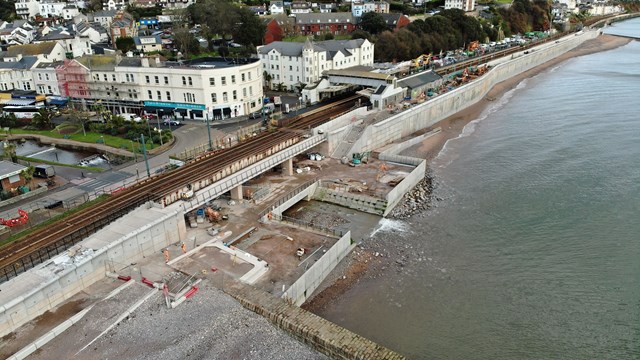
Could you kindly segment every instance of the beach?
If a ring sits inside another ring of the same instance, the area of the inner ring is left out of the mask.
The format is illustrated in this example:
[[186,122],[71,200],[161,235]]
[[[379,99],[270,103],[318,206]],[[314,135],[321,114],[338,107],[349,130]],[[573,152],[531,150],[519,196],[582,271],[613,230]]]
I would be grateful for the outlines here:
[[[547,62],[502,82],[493,87],[482,100],[451,116],[435,124],[431,129],[441,128],[441,132],[406,150],[403,155],[421,157],[431,161],[438,155],[448,140],[458,137],[468,123],[480,117],[483,112],[494,100],[498,99],[525,79],[532,77],[551,68],[568,59],[617,48],[630,42],[630,39],[608,35],[601,35],[595,39],[585,42],[581,46]],[[376,238],[372,238],[361,244],[348,256],[324,282],[315,296],[302,307],[313,312],[319,312],[334,299],[341,296],[360,280],[366,278],[370,279],[382,276],[393,267],[402,268],[407,249],[397,249],[396,245]]]

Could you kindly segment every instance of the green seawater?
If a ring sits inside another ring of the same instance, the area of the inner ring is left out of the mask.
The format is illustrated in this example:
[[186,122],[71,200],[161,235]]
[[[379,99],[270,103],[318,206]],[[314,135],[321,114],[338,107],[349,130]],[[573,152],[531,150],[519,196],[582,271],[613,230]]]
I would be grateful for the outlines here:
[[[436,195],[443,199],[431,210],[405,221],[384,220],[370,242],[393,260],[380,277],[364,279],[319,315],[414,359],[640,359],[640,42],[635,41],[617,49],[571,59],[526,81],[497,101],[457,139],[450,141],[432,166],[438,184]],[[640,35],[640,20],[631,20],[612,27]],[[404,267],[396,266],[395,259],[403,259]]]

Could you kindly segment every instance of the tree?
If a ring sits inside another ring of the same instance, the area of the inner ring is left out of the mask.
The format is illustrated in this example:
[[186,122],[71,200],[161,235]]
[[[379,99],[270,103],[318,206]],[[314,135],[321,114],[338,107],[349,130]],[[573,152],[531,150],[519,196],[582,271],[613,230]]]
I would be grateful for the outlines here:
[[378,34],[386,30],[387,30],[387,25],[384,19],[381,14],[374,12],[368,12],[363,14],[361,18],[360,26],[363,30],[368,32],[372,34]]
[[366,39],[370,41],[372,40],[372,35],[369,33],[361,29],[357,29],[351,33],[351,38],[354,39]]
[[266,83],[268,88],[272,87],[271,86],[271,81],[273,80],[271,74],[270,74],[265,70],[263,73],[264,80]]
[[251,11],[245,8],[237,9],[238,21],[235,25],[232,33],[234,42],[247,46],[256,46],[262,44],[264,35],[266,30],[266,26],[262,20]]
[[68,119],[71,123],[82,128],[83,134],[85,137],[86,135],[86,124],[87,124],[89,120],[87,116],[83,113],[77,110],[74,110],[69,114]]
[[120,37],[116,39],[116,48],[124,53],[137,49],[134,41],[132,37]]
[[8,159],[15,163],[18,161],[16,151],[16,144],[11,142],[5,141],[4,144],[3,154],[3,158]]
[[34,166],[29,166],[21,172],[21,176],[24,178],[25,182],[29,188],[34,176],[35,168]]
[[200,47],[199,43],[187,28],[179,28],[174,31],[174,36],[175,46],[182,54],[185,58],[189,54],[193,53],[196,54],[199,52]]
[[54,113],[48,109],[44,108],[39,110],[33,117],[32,121],[32,125],[39,129],[52,129],[52,120]]

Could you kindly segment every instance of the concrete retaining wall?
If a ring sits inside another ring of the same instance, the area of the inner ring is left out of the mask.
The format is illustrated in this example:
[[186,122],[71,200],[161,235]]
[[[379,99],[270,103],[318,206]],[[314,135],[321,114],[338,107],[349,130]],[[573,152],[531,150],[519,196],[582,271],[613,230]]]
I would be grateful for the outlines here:
[[[418,159],[422,162],[392,190],[387,194],[387,206],[383,216],[387,216],[393,209],[402,199],[405,194],[406,193],[415,187],[416,184],[424,178],[426,170],[426,160],[422,159]],[[412,158],[406,157],[410,159],[416,159]]]
[[[157,255],[161,249],[173,243],[185,240],[186,229],[182,212],[169,212],[153,208],[149,209],[145,206],[136,210],[127,216],[104,228],[67,252],[52,259],[0,285],[0,337],[10,333],[29,321],[55,307],[96,282],[104,278],[108,266],[117,271],[121,267],[136,262],[144,256]],[[68,256],[76,249],[78,256]]]
[[599,36],[597,31],[586,31],[582,34],[566,36],[557,43],[547,44],[541,48],[537,48],[528,54],[519,54],[513,59],[497,65],[481,77],[459,88],[402,112],[383,121],[367,128],[359,140],[353,146],[360,152],[374,150],[425,128],[430,127],[449,116],[454,114],[477,102],[483,98],[494,85],[556,57],[576,47],[585,41]]
[[295,283],[290,286],[282,296],[282,298],[297,306],[302,305],[313,293],[321,283],[331,272],[337,265],[352,249],[356,245],[351,243],[351,235],[349,231],[329,249],[324,253],[322,257],[314,263],[310,267]]
[[400,360],[406,358],[399,354],[318,316],[293,305],[289,304],[278,298],[261,290],[237,282],[226,287],[225,291],[237,300],[246,308],[268,319],[275,325],[311,347],[333,359],[343,359],[358,360],[363,359]]
[[320,201],[331,203],[360,211],[377,215],[383,215],[387,206],[386,200],[364,195],[360,195],[319,186],[314,195],[314,199]]
[[318,186],[318,182],[314,182],[307,187],[303,189],[297,194],[291,197],[291,198],[280,205],[274,208],[271,212],[275,217],[281,217],[283,212],[294,205],[300,201],[304,199],[308,201],[311,199]]

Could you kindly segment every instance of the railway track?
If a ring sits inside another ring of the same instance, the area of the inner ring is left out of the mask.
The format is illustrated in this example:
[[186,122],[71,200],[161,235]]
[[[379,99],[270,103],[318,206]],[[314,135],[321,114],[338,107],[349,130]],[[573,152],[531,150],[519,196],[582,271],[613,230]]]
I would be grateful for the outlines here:
[[173,171],[145,180],[112,195],[106,201],[98,203],[84,210],[67,217],[12,243],[0,248],[0,282],[7,280],[62,252],[113,221],[148,201],[161,201],[168,194],[178,191],[187,184],[192,184],[205,180],[241,159],[263,152],[287,141],[294,143],[302,138],[304,130],[320,125],[353,108],[354,104],[362,96],[350,96],[335,103],[318,108],[292,118],[287,127],[277,131],[259,135],[230,148],[211,152]]

